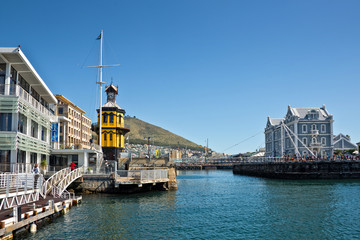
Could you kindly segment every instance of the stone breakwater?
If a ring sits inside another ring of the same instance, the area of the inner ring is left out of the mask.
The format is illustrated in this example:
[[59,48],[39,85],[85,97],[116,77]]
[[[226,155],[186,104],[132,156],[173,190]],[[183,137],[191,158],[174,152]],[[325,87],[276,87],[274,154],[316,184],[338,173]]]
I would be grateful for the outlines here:
[[233,169],[233,173],[242,175],[262,177],[270,178],[287,179],[360,179],[360,161],[354,161],[317,161],[295,162],[279,162],[257,163],[244,163],[235,165]]

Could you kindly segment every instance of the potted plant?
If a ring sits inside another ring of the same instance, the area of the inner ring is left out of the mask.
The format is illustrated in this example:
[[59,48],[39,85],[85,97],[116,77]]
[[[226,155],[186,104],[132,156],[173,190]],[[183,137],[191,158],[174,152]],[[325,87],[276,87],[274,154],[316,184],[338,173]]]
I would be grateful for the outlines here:
[[45,176],[46,173],[47,163],[46,159],[43,159],[40,164],[41,169],[42,169]]

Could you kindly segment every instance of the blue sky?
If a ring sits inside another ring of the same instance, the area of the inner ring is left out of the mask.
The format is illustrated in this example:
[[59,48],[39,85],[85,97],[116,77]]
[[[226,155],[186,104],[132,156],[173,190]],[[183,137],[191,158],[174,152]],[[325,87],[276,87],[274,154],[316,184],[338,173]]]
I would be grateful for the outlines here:
[[[119,86],[118,104],[130,115],[164,128],[202,145],[209,139],[209,147],[219,152],[234,153],[252,151],[264,145],[264,131],[267,115],[277,119],[285,115],[289,104],[294,107],[319,107],[325,104],[329,112],[334,115],[334,133],[343,133],[351,136],[353,142],[360,142],[359,120],[360,54],[360,1],[316,1],[225,0],[153,1],[147,0],[119,1],[6,1],[1,4],[3,21],[0,42],[0,47],[15,47],[20,44],[24,53],[54,94],[62,94],[86,111],[88,116],[95,121],[99,100],[98,87],[96,83],[98,75],[96,69],[82,69],[81,66],[98,65],[99,41],[95,40],[102,28],[104,32],[104,64],[121,63],[121,67],[104,69],[103,80]],[[244,142],[242,141],[256,134],[256,136]]]

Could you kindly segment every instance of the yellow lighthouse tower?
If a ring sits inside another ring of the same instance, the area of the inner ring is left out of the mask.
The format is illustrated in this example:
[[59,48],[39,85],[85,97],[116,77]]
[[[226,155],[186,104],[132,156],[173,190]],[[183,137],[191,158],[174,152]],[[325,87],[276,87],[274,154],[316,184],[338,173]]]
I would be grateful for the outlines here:
[[97,109],[98,115],[98,123],[102,122],[101,146],[103,150],[104,155],[104,159],[109,160],[115,160],[119,158],[120,152],[124,152],[125,142],[125,134],[131,130],[124,127],[124,120],[125,110],[120,107],[116,102],[116,95],[118,95],[118,87],[111,84],[108,86],[106,86],[105,91],[107,95],[107,101],[102,107],[102,115],[100,120],[99,117],[99,109]]

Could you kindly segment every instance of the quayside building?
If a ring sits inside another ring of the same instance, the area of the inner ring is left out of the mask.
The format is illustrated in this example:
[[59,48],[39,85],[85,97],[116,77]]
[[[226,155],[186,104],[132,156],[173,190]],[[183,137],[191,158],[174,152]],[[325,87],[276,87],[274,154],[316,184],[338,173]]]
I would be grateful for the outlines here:
[[[109,160],[115,160],[120,157],[120,153],[124,151],[125,147],[125,134],[129,132],[131,129],[125,128],[124,121],[125,110],[120,107],[116,102],[116,97],[118,94],[118,87],[111,84],[108,86],[106,86],[105,91],[107,95],[107,101],[102,107],[102,116],[100,116],[100,109],[97,109],[98,115],[98,123],[102,120],[102,129],[100,134],[101,140],[102,138],[101,145],[104,155],[104,159]],[[95,129],[99,136],[99,126],[95,126]]]
[[303,157],[311,156],[316,157],[331,157],[333,154],[333,115],[329,114],[324,104],[321,108],[294,108],[289,105],[285,118],[280,118],[276,119],[268,117],[265,129],[265,145],[266,149],[265,156],[270,157],[294,156]]
[[55,97],[31,64],[19,47],[17,48],[0,48],[0,160],[0,171],[12,171],[21,165],[22,167],[31,168],[30,164],[40,163],[43,160],[49,160],[51,149],[51,131],[52,123],[57,122],[57,118],[55,114],[55,109],[57,101]]

